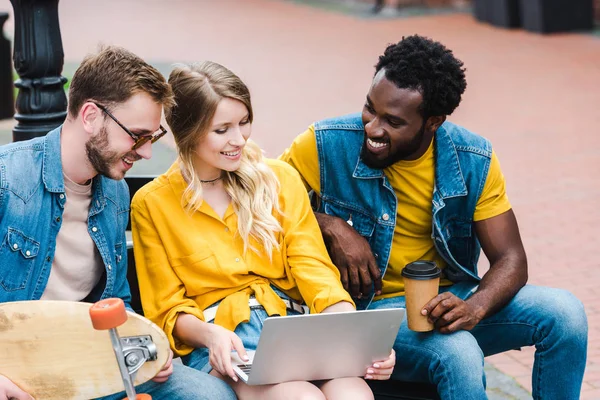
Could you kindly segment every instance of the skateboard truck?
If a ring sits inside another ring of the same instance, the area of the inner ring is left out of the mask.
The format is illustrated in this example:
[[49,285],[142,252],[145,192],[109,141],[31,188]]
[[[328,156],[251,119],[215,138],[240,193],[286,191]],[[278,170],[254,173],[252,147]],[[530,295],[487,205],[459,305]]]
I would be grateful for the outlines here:
[[151,336],[147,335],[140,336],[124,337],[120,339],[124,361],[129,373],[133,378],[141,366],[147,361],[155,361],[157,358],[157,351],[156,346],[153,342]]
[[144,363],[149,360],[156,360],[157,356],[157,350],[150,336],[137,336],[120,338],[116,328],[126,322],[128,319],[123,300],[116,298],[110,298],[99,301],[90,307],[90,315],[93,327],[97,330],[108,330],[108,331],[124,385],[126,394],[128,400],[133,400],[152,399],[148,394],[136,394],[133,382],[135,374]]

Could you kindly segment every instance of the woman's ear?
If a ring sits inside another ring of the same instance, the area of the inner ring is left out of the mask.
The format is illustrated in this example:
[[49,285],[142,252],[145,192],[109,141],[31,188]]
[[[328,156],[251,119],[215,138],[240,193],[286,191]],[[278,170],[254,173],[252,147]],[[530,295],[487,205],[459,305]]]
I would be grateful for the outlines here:
[[94,103],[90,102],[85,102],[82,106],[79,112],[79,117],[81,120],[82,125],[84,129],[87,133],[92,134],[97,130],[97,126],[102,116],[102,111]]

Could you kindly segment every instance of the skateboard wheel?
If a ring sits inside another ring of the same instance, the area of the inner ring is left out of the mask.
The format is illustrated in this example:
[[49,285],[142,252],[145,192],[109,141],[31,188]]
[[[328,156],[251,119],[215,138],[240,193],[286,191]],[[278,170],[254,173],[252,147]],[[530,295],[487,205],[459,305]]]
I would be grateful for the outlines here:
[[108,330],[119,326],[126,322],[128,318],[123,300],[119,298],[108,298],[95,303],[90,308],[89,312],[93,327],[97,330]]
[[[136,396],[136,400],[152,400],[152,397],[148,394],[137,394]],[[128,398],[124,398],[123,400],[128,400]]]

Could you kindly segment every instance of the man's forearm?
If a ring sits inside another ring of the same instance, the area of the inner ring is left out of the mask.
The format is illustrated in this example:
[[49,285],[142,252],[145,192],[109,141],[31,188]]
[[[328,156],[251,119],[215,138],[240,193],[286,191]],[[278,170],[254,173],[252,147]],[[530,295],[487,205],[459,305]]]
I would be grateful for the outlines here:
[[526,283],[528,278],[527,269],[527,261],[524,254],[506,255],[492,264],[489,270],[483,277],[477,290],[466,302],[474,308],[477,316],[481,319],[492,315],[508,303]]
[[493,314],[506,305],[527,282],[527,257],[521,240],[515,215],[512,209],[495,217],[475,222],[475,229],[482,248],[490,263],[490,269],[483,277],[477,290],[467,301],[476,315],[480,320]]

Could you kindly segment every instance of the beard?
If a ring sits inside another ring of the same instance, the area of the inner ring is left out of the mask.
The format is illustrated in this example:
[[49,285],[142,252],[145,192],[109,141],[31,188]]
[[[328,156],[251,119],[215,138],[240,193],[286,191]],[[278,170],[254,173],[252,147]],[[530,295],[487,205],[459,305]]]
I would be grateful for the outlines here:
[[399,146],[385,158],[381,159],[376,157],[368,150],[366,140],[367,142],[367,136],[365,132],[364,142],[361,151],[360,157],[365,165],[374,169],[383,169],[388,167],[399,161],[408,157],[415,153],[420,147],[423,140],[425,129],[425,120],[421,127],[414,137],[410,141]]
[[124,178],[124,172],[119,170],[119,168],[115,165],[124,157],[133,160],[137,160],[141,157],[132,151],[125,154],[120,154],[115,151],[109,149],[108,131],[104,125],[96,136],[92,136],[85,144],[87,157],[91,165],[97,173],[106,177],[116,180],[120,180]]

